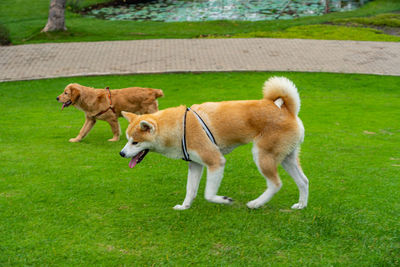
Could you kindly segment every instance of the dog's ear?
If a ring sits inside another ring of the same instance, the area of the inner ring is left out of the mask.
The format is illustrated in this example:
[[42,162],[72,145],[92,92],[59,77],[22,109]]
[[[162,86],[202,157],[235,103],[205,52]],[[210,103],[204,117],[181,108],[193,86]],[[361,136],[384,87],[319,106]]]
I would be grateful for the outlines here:
[[139,124],[142,131],[147,131],[151,133],[154,133],[156,127],[154,122],[152,122],[145,120],[140,121],[140,124]]
[[75,103],[78,98],[80,97],[80,93],[81,93],[79,88],[75,86],[70,86],[71,98],[72,103]]
[[136,114],[124,111],[121,112],[121,113],[124,118],[128,120],[128,122],[131,122],[135,120],[137,116]]

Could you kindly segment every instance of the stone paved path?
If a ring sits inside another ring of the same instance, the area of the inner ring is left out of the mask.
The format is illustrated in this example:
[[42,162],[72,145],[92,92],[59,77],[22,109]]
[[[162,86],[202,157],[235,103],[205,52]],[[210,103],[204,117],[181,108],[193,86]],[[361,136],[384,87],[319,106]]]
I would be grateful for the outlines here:
[[96,75],[150,73],[180,72],[227,71],[292,71],[354,73],[393,75],[400,76],[400,43],[388,42],[333,41],[325,40],[277,39],[261,38],[263,39],[174,39],[98,42],[66,43],[55,43],[11,46],[7,47],[0,47],[0,81],[26,80],[59,77],[64,77]]

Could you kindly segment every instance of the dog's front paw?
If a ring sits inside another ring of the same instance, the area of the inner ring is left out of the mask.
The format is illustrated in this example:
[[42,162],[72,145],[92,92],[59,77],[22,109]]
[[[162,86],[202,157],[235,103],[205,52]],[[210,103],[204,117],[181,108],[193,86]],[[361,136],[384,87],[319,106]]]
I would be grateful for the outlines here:
[[229,205],[233,204],[234,200],[230,197],[224,196],[222,198],[224,202],[222,203],[224,204],[228,204]]
[[175,210],[185,210],[190,208],[190,206],[188,205],[177,205],[172,208]]
[[303,209],[307,206],[305,204],[301,203],[297,203],[291,206],[293,207],[290,208],[295,209]]
[[251,201],[246,204],[248,208],[252,209],[256,209],[261,207],[263,205],[256,200],[253,200]]
[[78,138],[72,138],[68,140],[70,141],[68,142],[79,142],[82,140]]
[[117,137],[112,137],[114,138],[108,139],[108,141],[113,142],[119,141],[119,137],[115,138]]

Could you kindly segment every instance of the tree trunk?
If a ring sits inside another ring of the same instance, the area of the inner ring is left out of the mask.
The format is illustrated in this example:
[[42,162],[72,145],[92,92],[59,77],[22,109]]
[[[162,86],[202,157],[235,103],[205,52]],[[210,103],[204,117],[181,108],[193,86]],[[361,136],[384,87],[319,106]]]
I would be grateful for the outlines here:
[[66,0],[51,0],[50,3],[48,21],[46,25],[42,30],[42,32],[57,31],[64,31],[68,29],[65,26],[65,17],[64,13],[65,13]]
[[329,0],[325,0],[325,14],[326,14],[330,12],[329,3],[330,5]]

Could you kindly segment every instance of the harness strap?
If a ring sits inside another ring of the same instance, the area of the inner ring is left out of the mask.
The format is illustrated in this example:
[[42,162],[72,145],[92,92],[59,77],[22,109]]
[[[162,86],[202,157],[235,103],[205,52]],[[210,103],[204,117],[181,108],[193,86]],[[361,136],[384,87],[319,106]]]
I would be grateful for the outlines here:
[[186,137],[186,119],[187,113],[188,111],[192,111],[195,115],[197,119],[200,123],[202,127],[206,134],[213,144],[217,145],[217,144],[214,137],[212,133],[206,124],[198,114],[192,109],[188,107],[187,107],[184,114],[183,125],[183,129],[182,146],[183,156],[183,160],[187,161],[191,161],[187,150]]
[[193,110],[189,108],[187,108],[193,112],[200,123],[203,129],[206,133],[208,137],[212,142],[213,143],[216,145],[217,144],[214,137],[212,133],[207,126],[200,116]]
[[108,91],[109,99],[109,107],[107,109],[100,112],[94,116],[94,118],[99,116],[103,114],[109,110],[111,109],[114,114],[116,114],[114,107],[112,105],[111,93],[109,87],[105,87],[107,88],[104,90]]
[[184,115],[183,124],[183,129],[182,146],[183,156],[183,160],[187,161],[191,161],[189,155],[187,151],[186,138],[186,119],[187,113],[189,110],[189,108],[186,108]]

